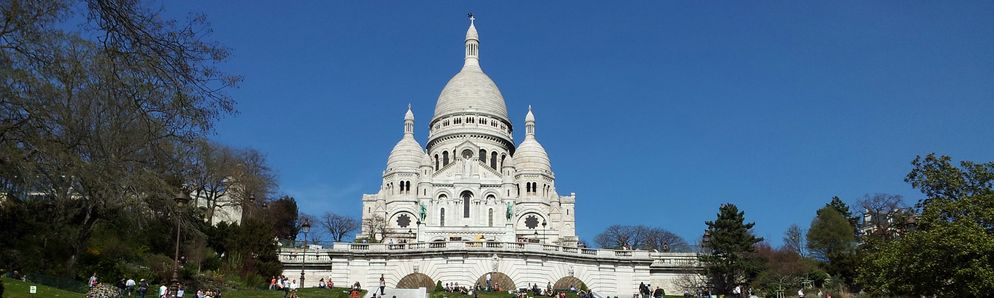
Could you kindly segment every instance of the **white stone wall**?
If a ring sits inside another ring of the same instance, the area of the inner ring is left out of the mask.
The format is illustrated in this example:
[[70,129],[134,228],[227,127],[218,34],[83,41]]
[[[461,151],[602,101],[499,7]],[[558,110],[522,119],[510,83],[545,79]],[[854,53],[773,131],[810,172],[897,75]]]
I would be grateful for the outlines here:
[[356,244],[337,243],[333,249],[308,250],[306,264],[302,264],[301,250],[287,249],[280,255],[285,267],[284,274],[293,279],[299,279],[301,266],[306,270],[305,287],[315,287],[320,278],[330,278],[339,286],[350,285],[358,281],[365,289],[377,284],[379,277],[383,275],[389,287],[395,287],[402,278],[413,273],[421,273],[443,283],[455,283],[466,286],[473,286],[479,277],[494,271],[508,275],[514,281],[516,288],[524,288],[531,284],[538,284],[543,290],[548,283],[554,284],[563,277],[572,276],[582,280],[594,292],[607,296],[629,297],[636,292],[640,282],[662,287],[669,294],[684,293],[677,282],[682,274],[696,270],[696,255],[683,253],[651,253],[644,251],[593,250],[537,244],[482,242],[449,242],[445,243],[422,243],[407,245]]

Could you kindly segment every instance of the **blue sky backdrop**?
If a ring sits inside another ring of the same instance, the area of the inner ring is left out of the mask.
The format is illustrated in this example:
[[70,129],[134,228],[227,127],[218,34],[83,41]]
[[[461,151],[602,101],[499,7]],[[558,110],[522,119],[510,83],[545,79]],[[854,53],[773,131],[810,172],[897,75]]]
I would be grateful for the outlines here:
[[632,2],[472,1],[165,1],[152,3],[168,15],[183,18],[191,12],[207,14],[214,30],[209,37],[234,50],[226,69],[245,77],[244,84],[230,92],[238,102],[239,113],[221,120],[213,138],[230,145],[260,149],[278,174],[281,192],[296,197],[303,212],[318,214],[328,211],[359,216],[361,194],[377,192],[388,153],[402,135],[403,117],[408,102],[414,105],[417,138],[423,145],[439,91],[461,67],[468,10],[476,14],[481,43],[481,66],[500,86],[516,129],[515,140],[523,140],[523,117],[531,104],[537,119],[537,137],[550,154],[560,194],[577,193],[577,232],[588,241],[610,224],[644,224],[665,227],[693,243],[723,203],[732,202],[745,211],[747,220],[756,222],[755,232],[777,246],[790,223],[807,228],[817,209],[836,195],[851,203],[868,193],[902,194],[912,203],[922,196],[903,181],[915,156],[935,152],[961,160],[994,161],[994,1],[636,1]]

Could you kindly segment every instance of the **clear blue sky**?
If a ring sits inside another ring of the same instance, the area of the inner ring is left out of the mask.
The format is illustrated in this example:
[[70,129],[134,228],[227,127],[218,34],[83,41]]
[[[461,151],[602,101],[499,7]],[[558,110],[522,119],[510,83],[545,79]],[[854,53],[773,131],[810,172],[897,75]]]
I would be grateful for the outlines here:
[[358,216],[362,193],[376,193],[389,151],[402,135],[402,119],[407,104],[412,102],[417,120],[416,135],[422,145],[440,88],[461,68],[467,11],[475,12],[481,40],[481,63],[503,92],[520,141],[527,105],[534,105],[538,138],[550,154],[560,194],[577,193],[577,232],[588,241],[610,224],[645,224],[666,227],[694,243],[722,202],[736,203],[756,225],[755,232],[777,246],[790,223],[807,228],[815,212],[835,194],[852,203],[867,193],[903,194],[911,203],[922,196],[903,181],[915,155],[936,152],[959,160],[994,161],[994,1],[713,1],[561,2],[399,1],[281,1],[277,4],[233,1],[153,2],[175,17],[194,11],[207,14],[214,30],[209,36],[234,50],[227,69],[246,78],[240,88],[231,91],[240,112],[221,121],[213,138],[230,145],[255,148],[265,153],[279,177],[281,192],[296,196],[303,212],[318,214],[328,211]]

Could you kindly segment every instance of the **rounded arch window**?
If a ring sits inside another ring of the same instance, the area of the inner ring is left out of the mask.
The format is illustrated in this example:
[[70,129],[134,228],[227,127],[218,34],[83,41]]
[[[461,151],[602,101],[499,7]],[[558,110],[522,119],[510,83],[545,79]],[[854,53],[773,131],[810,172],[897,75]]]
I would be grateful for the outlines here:
[[465,149],[464,151],[463,149],[461,156],[465,159],[471,159],[473,156],[473,151],[469,149]]
[[468,191],[463,191],[460,195],[463,201],[463,208],[464,208],[463,212],[464,218],[469,218],[470,216],[470,200],[473,196],[472,192]]

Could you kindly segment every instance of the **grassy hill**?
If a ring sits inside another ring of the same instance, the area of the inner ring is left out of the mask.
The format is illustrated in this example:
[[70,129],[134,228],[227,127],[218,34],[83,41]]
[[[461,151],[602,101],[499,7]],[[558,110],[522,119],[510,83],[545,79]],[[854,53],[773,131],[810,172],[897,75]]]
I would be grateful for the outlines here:
[[[43,297],[66,298],[84,298],[84,294],[67,291],[46,286],[29,283],[7,278],[3,278],[4,289],[3,298],[39,298]],[[37,294],[29,294],[29,287],[33,285],[37,286]]]

